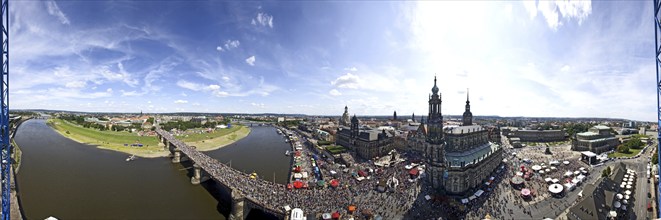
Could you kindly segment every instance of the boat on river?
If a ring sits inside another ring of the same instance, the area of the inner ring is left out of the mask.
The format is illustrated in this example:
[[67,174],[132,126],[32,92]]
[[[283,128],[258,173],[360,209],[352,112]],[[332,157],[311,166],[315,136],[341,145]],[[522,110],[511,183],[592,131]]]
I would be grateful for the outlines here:
[[125,160],[128,162],[134,160],[135,160],[135,155],[132,155]]

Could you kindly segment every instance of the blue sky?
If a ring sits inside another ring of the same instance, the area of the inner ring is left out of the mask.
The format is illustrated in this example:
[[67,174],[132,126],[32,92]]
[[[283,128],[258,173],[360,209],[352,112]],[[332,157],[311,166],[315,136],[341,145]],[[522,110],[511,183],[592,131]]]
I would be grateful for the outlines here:
[[285,2],[153,1],[14,1],[10,6],[11,62],[10,83],[11,107],[16,109],[35,108],[66,110],[114,112],[200,112],[291,113],[340,115],[347,104],[352,114],[389,115],[396,110],[399,115],[427,114],[427,99],[436,74],[443,100],[443,114],[462,114],[467,90],[470,89],[472,110],[475,115],[574,117],[608,117],[655,121],[656,109],[652,2],[643,1],[553,2],[546,1],[464,2],[333,1],[325,2],[289,1]]

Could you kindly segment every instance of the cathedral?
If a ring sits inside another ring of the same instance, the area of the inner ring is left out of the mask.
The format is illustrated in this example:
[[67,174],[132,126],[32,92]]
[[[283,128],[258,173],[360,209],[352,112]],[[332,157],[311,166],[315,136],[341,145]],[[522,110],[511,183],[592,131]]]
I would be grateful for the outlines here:
[[426,177],[432,187],[453,195],[464,195],[468,190],[478,188],[499,165],[503,158],[499,138],[494,138],[494,131],[472,123],[473,116],[470,110],[470,102],[467,95],[466,104],[461,126],[443,127],[443,117],[441,111],[441,95],[437,86],[435,77],[432,93],[429,97],[429,114],[426,122],[422,122],[418,129],[409,139],[409,145],[415,150],[422,152],[426,159],[427,163]]

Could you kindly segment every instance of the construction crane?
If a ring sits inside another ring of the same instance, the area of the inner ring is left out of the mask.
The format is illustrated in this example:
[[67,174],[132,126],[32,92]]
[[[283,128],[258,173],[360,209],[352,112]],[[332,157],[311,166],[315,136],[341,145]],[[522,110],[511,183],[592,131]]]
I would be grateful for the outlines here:
[[[661,72],[661,59],[660,61],[661,53],[661,47],[660,49],[661,43],[659,37],[661,37],[661,22],[659,14],[659,10],[661,7],[661,1],[657,0],[654,0],[654,49],[656,53],[656,112],[656,116],[658,126],[656,130],[657,132],[656,138],[657,142],[656,150],[658,159],[659,162],[661,162],[661,101],[661,75],[659,75]],[[661,183],[657,187],[657,201],[656,205],[657,211],[658,216],[661,216],[661,212],[659,204],[661,204],[661,193],[658,191],[661,190]],[[661,163],[658,164],[658,171],[661,171]]]
[[0,56],[0,63],[2,64],[0,82],[0,133],[1,160],[2,183],[1,181],[2,196],[2,220],[10,220],[11,194],[11,183],[12,147],[10,142],[9,111],[9,92],[8,88],[9,84],[9,15],[8,0],[2,0],[0,22],[1,27],[0,40],[2,43],[2,53]]

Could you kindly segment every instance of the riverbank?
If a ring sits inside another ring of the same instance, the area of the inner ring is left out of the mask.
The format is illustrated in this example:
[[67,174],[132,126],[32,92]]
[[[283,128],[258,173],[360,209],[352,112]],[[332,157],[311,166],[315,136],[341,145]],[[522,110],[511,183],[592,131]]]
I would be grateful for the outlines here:
[[[134,155],[145,158],[163,157],[168,156],[170,152],[163,149],[163,145],[159,143],[155,136],[138,136],[137,134],[125,132],[105,131],[101,131],[83,127],[61,119],[49,119],[46,124],[52,128],[62,136],[80,143],[96,146],[97,148],[116,151]],[[131,144],[142,144],[144,147],[132,147]]]
[[202,151],[210,151],[218,149],[233,143],[246,137],[251,131],[251,129],[245,126],[239,126],[241,125],[230,128],[216,130],[215,132],[211,133],[193,134],[185,136],[177,136],[176,138],[183,141],[190,146],[195,146],[197,150]]

